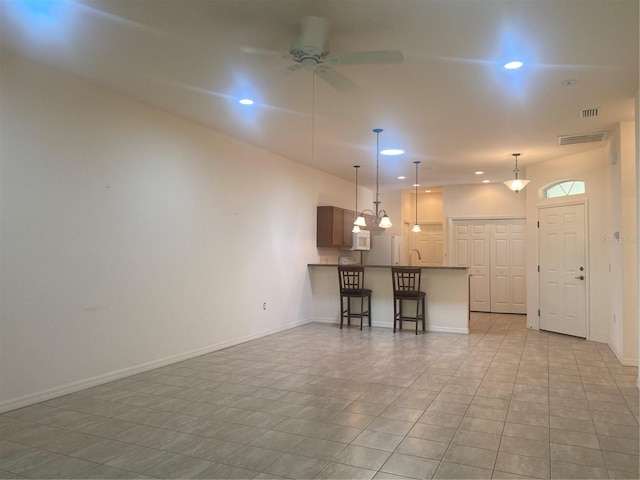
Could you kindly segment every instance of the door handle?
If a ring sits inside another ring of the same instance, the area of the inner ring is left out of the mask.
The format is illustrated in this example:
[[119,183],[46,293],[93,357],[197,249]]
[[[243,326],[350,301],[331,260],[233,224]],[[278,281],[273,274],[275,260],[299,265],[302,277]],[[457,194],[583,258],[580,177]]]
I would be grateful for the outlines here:
[[574,277],[575,279],[584,280],[585,278],[585,276],[583,275],[578,276]]

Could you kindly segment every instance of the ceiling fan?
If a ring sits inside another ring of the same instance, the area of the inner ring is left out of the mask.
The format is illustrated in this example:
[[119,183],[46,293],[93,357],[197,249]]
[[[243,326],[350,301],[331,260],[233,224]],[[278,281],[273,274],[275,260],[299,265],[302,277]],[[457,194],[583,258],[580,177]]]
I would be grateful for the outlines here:
[[[294,71],[303,67],[312,69],[317,73],[323,74],[329,72],[331,65],[378,64],[398,64],[403,62],[404,57],[401,51],[397,50],[377,51],[365,51],[329,52],[328,35],[330,24],[327,19],[314,16],[308,16],[303,19],[300,36],[293,38],[287,57],[296,62],[289,69]],[[324,78],[330,80],[330,76]]]

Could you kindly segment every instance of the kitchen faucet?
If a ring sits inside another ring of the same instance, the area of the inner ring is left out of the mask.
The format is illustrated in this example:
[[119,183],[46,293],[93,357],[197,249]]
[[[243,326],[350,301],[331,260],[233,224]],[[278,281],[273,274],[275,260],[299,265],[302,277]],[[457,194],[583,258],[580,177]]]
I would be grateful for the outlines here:
[[409,253],[409,266],[411,266],[411,256],[413,252],[416,252],[418,256],[418,259],[421,260],[421,255],[418,249],[412,249]]

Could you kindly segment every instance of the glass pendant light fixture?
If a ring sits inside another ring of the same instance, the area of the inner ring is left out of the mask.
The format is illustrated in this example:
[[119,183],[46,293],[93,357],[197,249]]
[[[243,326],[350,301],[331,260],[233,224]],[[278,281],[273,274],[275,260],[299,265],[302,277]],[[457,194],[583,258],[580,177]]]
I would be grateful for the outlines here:
[[506,181],[504,183],[506,186],[516,193],[525,188],[525,187],[529,182],[529,180],[523,179],[518,178],[519,171],[517,162],[520,155],[520,153],[513,153],[515,160],[515,168],[513,171],[515,175],[515,179]]
[[[358,208],[357,204],[358,190],[358,169],[361,167],[358,165],[354,165],[355,173],[356,173],[355,178],[355,208],[356,214],[357,216]],[[360,225],[354,222],[352,233],[356,233],[360,232]]]
[[418,161],[414,161],[415,167],[415,185],[414,183],[415,191],[415,222],[411,232],[417,233],[421,232],[420,224],[419,226],[418,221],[418,185],[419,187],[418,180],[418,165],[422,162]]
[[374,217],[373,222],[381,228],[390,228],[392,224],[385,210],[379,208],[381,202],[379,199],[379,156],[380,152],[379,145],[379,135],[384,129],[377,128],[372,131],[376,134],[376,194],[374,203],[375,207],[375,212],[369,209],[366,209],[358,213],[358,215],[354,223],[354,226],[363,227],[367,225],[364,216],[364,212],[370,212]]

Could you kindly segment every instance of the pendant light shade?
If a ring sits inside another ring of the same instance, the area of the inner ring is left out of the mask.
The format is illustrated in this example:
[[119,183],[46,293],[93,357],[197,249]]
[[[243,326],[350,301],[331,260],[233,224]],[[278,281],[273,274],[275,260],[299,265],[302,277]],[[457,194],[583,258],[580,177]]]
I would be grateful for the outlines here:
[[525,188],[529,181],[530,180],[522,179],[518,178],[519,171],[517,162],[520,155],[520,153],[513,153],[515,160],[515,168],[513,171],[516,177],[512,180],[505,181],[504,184],[509,188],[516,193]]
[[381,202],[379,199],[379,156],[380,152],[379,145],[379,135],[384,129],[377,128],[372,131],[376,134],[376,195],[374,203],[375,207],[375,212],[369,209],[361,210],[363,211],[357,213],[357,217],[354,223],[354,227],[366,227],[366,221],[364,217],[364,212],[370,212],[374,217],[374,223],[383,228],[390,228],[392,225],[391,221],[385,210],[379,208]]
[[419,187],[418,180],[418,166],[420,163],[420,161],[414,161],[415,167],[415,185],[414,183],[415,189],[415,222],[411,232],[417,233],[421,232],[420,224],[419,226],[418,221],[418,185]]

